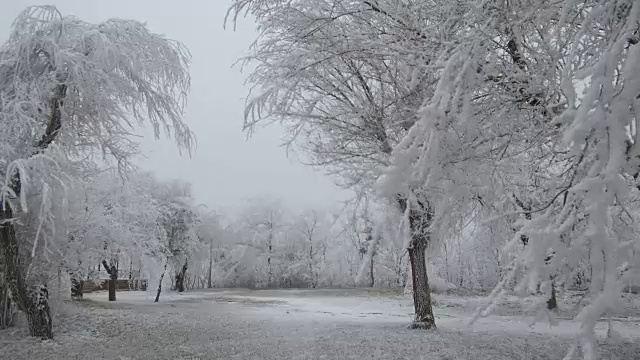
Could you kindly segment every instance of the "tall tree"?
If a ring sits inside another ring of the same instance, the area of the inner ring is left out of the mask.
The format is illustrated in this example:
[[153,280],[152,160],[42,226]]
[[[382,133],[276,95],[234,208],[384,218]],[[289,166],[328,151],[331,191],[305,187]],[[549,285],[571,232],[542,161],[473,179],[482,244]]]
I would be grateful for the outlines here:
[[159,220],[165,230],[165,253],[169,264],[174,272],[174,289],[182,293],[185,289],[185,280],[190,258],[199,252],[201,245],[197,230],[201,225],[201,220],[193,203],[190,184],[175,180],[167,184],[156,184],[156,195],[161,207],[161,216]]
[[253,252],[257,252],[258,258],[266,260],[266,280],[264,285],[268,288],[277,286],[277,278],[275,273],[277,265],[277,248],[281,240],[281,236],[285,223],[284,216],[285,210],[282,204],[276,201],[261,199],[254,199],[248,206],[241,216],[241,226],[245,227],[247,232],[248,237],[245,242]]
[[205,205],[198,208],[198,216],[201,220],[200,225],[197,230],[197,234],[203,245],[207,243],[208,251],[207,282],[207,288],[212,288],[213,286],[214,244],[218,244],[222,241],[223,231],[220,222],[220,217],[215,210],[208,210]]
[[[325,218],[322,213],[314,210],[308,210],[300,214],[293,225],[297,231],[301,236],[302,248],[305,254],[303,263],[306,263],[308,283],[310,287],[314,288],[319,285],[319,272],[323,259],[323,255],[326,251],[326,238],[328,235],[328,225]],[[292,237],[294,240],[298,237]],[[296,241],[291,239],[288,241]]]
[[[402,185],[406,194],[417,187],[438,201],[440,209],[457,205],[457,211],[447,212],[458,217],[465,214],[464,202],[473,199],[484,204],[497,202],[495,188],[508,197],[516,196],[516,213],[524,220],[505,249],[511,258],[507,272],[490,297],[496,298],[507,285],[515,282],[517,291],[540,289],[554,299],[556,282],[567,276],[583,261],[590,263],[593,274],[590,285],[593,298],[577,317],[584,323],[571,354],[580,346],[585,359],[596,358],[594,325],[606,309],[614,308],[626,281],[636,273],[631,264],[637,264],[638,238],[629,234],[637,232],[637,111],[640,88],[638,68],[640,52],[638,44],[640,5],[636,0],[573,2],[483,1],[481,7],[452,1],[452,14],[462,13],[468,26],[453,34],[437,57],[443,59],[434,70],[438,77],[437,91],[425,100],[418,122],[394,150],[391,187]],[[442,223],[453,216],[436,213],[435,221]],[[522,172],[529,178],[522,182]],[[551,305],[544,301],[541,308]]]
[[[255,54],[245,59],[257,65],[248,80],[261,91],[251,98],[247,106],[245,126],[250,131],[256,123],[266,120],[278,120],[288,128],[289,141],[299,146],[309,154],[312,165],[321,166],[337,176],[340,184],[361,191],[371,191],[382,174],[381,169],[389,166],[392,149],[414,123],[423,98],[433,91],[434,77],[426,69],[434,59],[431,55],[435,52],[425,50],[440,46],[440,36],[436,33],[423,32],[423,27],[435,22],[442,14],[428,13],[430,5],[418,2],[405,6],[389,1],[358,1],[348,2],[333,0],[314,1],[306,0],[273,3],[266,0],[237,0],[230,11],[235,16],[245,11],[256,17],[261,33],[254,48]],[[415,271],[416,323],[425,328],[435,327],[429,294],[424,252],[431,237],[423,231],[430,228],[434,204],[427,197],[414,202],[415,195],[399,192],[390,197],[399,211],[411,213],[412,241],[407,246]]]
[[135,143],[129,134],[133,126],[146,123],[152,125],[158,137],[162,128],[174,136],[180,148],[191,149],[192,135],[182,120],[181,115],[190,80],[187,71],[189,56],[183,45],[148,31],[144,24],[128,20],[109,20],[100,24],[91,24],[72,17],[62,16],[53,6],[29,7],[18,16],[8,41],[0,48],[0,132],[2,166],[5,182],[2,188],[0,206],[0,243],[6,267],[5,276],[15,302],[27,315],[31,335],[46,338],[53,336],[46,281],[29,278],[24,269],[29,265],[47,267],[46,261],[38,255],[53,245],[50,227],[36,233],[31,252],[23,248],[30,242],[20,236],[16,210],[29,211],[28,195],[41,192],[38,230],[49,224],[52,200],[63,198],[64,172],[71,159],[101,154],[117,161],[121,170],[127,171]]

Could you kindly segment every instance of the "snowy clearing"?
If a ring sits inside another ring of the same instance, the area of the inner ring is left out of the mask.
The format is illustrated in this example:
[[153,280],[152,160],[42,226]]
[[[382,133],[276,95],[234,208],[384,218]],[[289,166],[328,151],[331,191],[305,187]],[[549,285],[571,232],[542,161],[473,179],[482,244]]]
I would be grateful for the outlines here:
[[[492,359],[561,359],[578,327],[574,322],[560,318],[558,326],[550,327],[547,322],[531,326],[523,317],[494,315],[479,320],[472,328],[467,322],[479,297],[436,296],[438,331],[407,330],[413,308],[410,298],[391,294],[352,289],[348,290],[223,290],[180,293],[164,292],[160,304],[153,304],[152,292],[119,292],[117,303],[109,303],[105,292],[87,293],[85,301],[63,304],[54,341],[40,341],[28,337],[24,326],[0,332],[0,359],[29,359],[33,358],[68,359],[256,359],[477,359],[490,355]],[[614,322],[614,329],[621,337],[606,340],[607,322],[602,322],[597,326],[600,337],[600,359],[639,359],[640,319],[628,318]]]

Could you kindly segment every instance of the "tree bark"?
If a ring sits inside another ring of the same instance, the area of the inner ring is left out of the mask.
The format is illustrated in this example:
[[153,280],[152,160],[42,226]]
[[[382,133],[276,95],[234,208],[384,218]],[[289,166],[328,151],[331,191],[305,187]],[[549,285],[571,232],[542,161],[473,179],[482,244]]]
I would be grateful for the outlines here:
[[375,254],[372,254],[370,264],[370,280],[369,287],[373,288],[375,283],[374,272],[374,258]]
[[50,313],[48,290],[45,284],[36,289],[36,290],[32,296],[33,298],[25,312],[27,317],[30,335],[34,337],[38,337],[44,339],[53,339],[52,320]]
[[[49,304],[48,291],[46,285],[40,285],[30,292],[27,290],[26,278],[22,271],[19,254],[19,247],[15,231],[13,211],[7,198],[1,197],[0,202],[0,250],[6,266],[5,273],[5,278],[14,301],[20,310],[24,311],[27,316],[30,336],[52,339],[53,335]],[[64,83],[55,86],[53,95],[49,102],[50,110],[48,122],[44,134],[37,142],[34,151],[30,156],[33,156],[44,150],[55,140],[62,126],[62,101],[66,95],[67,87]],[[9,186],[14,193],[15,199],[19,197],[22,189],[20,175],[17,171],[10,175]]]
[[111,275],[108,281],[108,301],[116,301],[116,279],[114,279]]
[[162,286],[162,282],[165,274],[166,273],[167,263],[165,263],[164,269],[159,281],[159,284],[156,296],[154,302],[155,303],[159,302]]
[[26,314],[29,326],[29,331],[31,336],[49,339],[53,338],[50,311],[48,303],[48,294],[46,286],[42,286],[31,294],[28,292],[20,262],[18,245],[15,232],[14,224],[10,221],[13,217],[12,209],[8,203],[1,205],[0,218],[0,246],[5,264],[5,278],[13,299],[17,306],[21,310]]
[[557,305],[556,292],[555,287],[555,283],[556,282],[552,281],[551,288],[551,293],[550,297],[547,302],[547,308],[550,310],[557,310],[558,306]]
[[188,261],[185,261],[185,264],[182,266],[181,271],[176,274],[175,279],[176,280],[175,289],[179,292],[184,292],[185,290],[184,282],[186,273],[188,266]]
[[213,242],[211,238],[210,240],[209,253],[209,259],[208,278],[207,287],[210,288],[212,288],[212,273],[213,253],[213,245],[212,247]]
[[52,325],[48,300],[48,291],[46,285],[41,285],[29,294],[22,270],[19,255],[19,248],[15,232],[14,224],[11,220],[13,219],[13,212],[8,202],[4,202],[4,204],[0,203],[0,248],[5,264],[5,278],[12,295],[12,298],[20,310],[26,314],[29,326],[29,331],[31,336],[47,339],[53,338]]
[[426,258],[425,254],[426,246],[426,242],[422,240],[412,240],[412,245],[409,249],[409,253],[412,271],[413,293],[414,306],[415,310],[414,328],[421,328],[428,329],[435,328],[435,320],[433,315],[427,271],[426,270]]
[[118,271],[113,261],[109,267],[109,264],[103,259],[103,265],[105,269],[109,275],[108,286],[108,301],[116,301],[116,284],[118,277]]
[[5,329],[13,325],[13,320],[15,313],[14,306],[9,295],[8,289],[4,287],[4,284],[0,283],[0,330]]
[[273,275],[272,268],[271,260],[272,252],[273,229],[273,223],[269,222],[268,229],[269,229],[268,240],[267,238],[268,246],[268,256],[267,260],[268,268],[268,273],[267,288],[271,288],[272,286]]
[[82,299],[83,297],[83,282],[80,277],[73,274],[71,276],[71,297],[74,299]]
[[408,250],[410,260],[413,289],[413,295],[415,314],[414,322],[411,327],[423,329],[435,329],[436,327],[432,307],[427,270],[425,253],[430,237],[429,231],[433,218],[433,209],[431,205],[427,200],[419,201],[414,205],[408,208],[410,206],[406,198],[398,196],[398,203],[402,212],[409,210],[409,222],[411,237],[410,244]]

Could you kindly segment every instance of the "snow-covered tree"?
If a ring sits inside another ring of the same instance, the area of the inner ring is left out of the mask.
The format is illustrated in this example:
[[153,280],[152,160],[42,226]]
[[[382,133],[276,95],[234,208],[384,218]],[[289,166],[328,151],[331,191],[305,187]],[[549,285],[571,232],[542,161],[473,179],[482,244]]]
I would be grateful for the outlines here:
[[198,218],[200,219],[198,228],[197,229],[197,235],[202,245],[208,248],[208,262],[206,268],[206,276],[207,288],[213,288],[213,278],[214,248],[214,244],[222,243],[224,239],[223,229],[221,223],[221,215],[214,210],[210,210],[205,206],[199,206],[196,210]]
[[[442,230],[444,224],[457,224],[475,212],[468,206],[474,198],[485,206],[494,206],[508,197],[514,198],[515,211],[503,212],[501,216],[522,215],[504,252],[511,257],[506,273],[491,296],[496,298],[508,284],[517,281],[516,291],[541,291],[553,300],[556,284],[564,282],[583,261],[589,262],[593,274],[589,286],[593,296],[578,317],[583,323],[578,343],[585,358],[595,358],[594,324],[604,312],[615,307],[626,281],[636,275],[637,257],[637,190],[635,180],[637,173],[635,130],[640,82],[638,75],[638,19],[640,7],[637,1],[573,2],[482,1],[482,5],[450,1],[450,14],[464,25],[443,39],[444,46],[438,51],[432,72],[438,75],[438,85],[433,95],[426,97],[417,122],[394,150],[393,165],[387,183],[395,194],[400,186],[407,195],[417,188],[436,203],[436,209],[447,209],[446,213],[435,213],[434,224]],[[547,300],[539,302],[540,310],[546,312]],[[447,226],[460,232],[461,226]]]
[[[306,210],[296,218],[293,224],[294,234],[290,236],[289,241],[299,243],[300,247],[304,254],[300,262],[304,269],[299,270],[306,272],[306,277],[309,287],[316,288],[321,282],[320,275],[326,265],[327,238],[330,236],[330,229],[332,225],[325,214],[315,210]],[[293,267],[298,267],[298,264],[294,264]]]
[[[278,247],[282,245],[285,231],[288,226],[285,222],[285,209],[283,205],[277,201],[262,199],[254,199],[247,207],[241,216],[241,226],[246,230],[244,244],[246,251],[253,253],[256,258],[256,269],[259,280],[268,288],[273,287],[278,281],[275,271],[278,259],[277,252]],[[266,274],[262,273],[260,263],[266,263]]]
[[[274,2],[267,0],[236,0],[230,12],[233,17],[245,12],[255,16],[261,31],[254,48],[254,54],[245,60],[256,65],[248,80],[260,91],[248,102],[245,125],[249,130],[260,121],[278,121],[287,127],[290,140],[307,152],[313,165],[325,167],[343,185],[361,192],[373,192],[382,169],[390,165],[391,152],[414,122],[423,99],[433,93],[434,75],[425,70],[436,60],[434,48],[441,47],[439,33],[427,31],[446,21],[443,10],[424,2],[369,1],[305,0]],[[431,305],[424,253],[431,236],[425,231],[430,228],[434,209],[432,200],[400,191],[389,196],[397,210],[408,215],[412,235],[406,244],[411,260],[416,311],[415,323],[420,327],[430,328],[435,326]]]
[[[52,207],[64,204],[70,176],[75,176],[69,171],[74,160],[102,156],[116,161],[121,171],[126,171],[136,147],[135,141],[130,135],[135,126],[146,123],[153,127],[157,137],[163,129],[175,138],[179,148],[189,150],[192,145],[192,135],[182,120],[182,111],[190,80],[187,71],[189,54],[181,44],[148,31],[144,24],[135,21],[114,19],[98,24],[87,23],[71,16],[62,16],[53,6],[28,7],[15,21],[9,39],[0,49],[0,157],[0,171],[5,180],[2,186],[0,206],[0,245],[6,270],[5,275],[14,301],[27,315],[32,336],[51,338],[53,334],[49,310],[46,278],[33,278],[39,271],[26,272],[26,268],[46,269],[49,265],[47,258],[54,250],[63,248],[68,237],[54,232],[54,224],[61,219],[53,215]],[[31,234],[17,223],[25,212],[37,220],[36,230]]]
[[160,208],[158,221],[164,229],[164,236],[163,251],[166,258],[167,264],[174,274],[173,282],[175,290],[181,292],[185,290],[185,278],[189,265],[190,260],[202,251],[202,243],[198,231],[202,224],[197,207],[192,196],[190,184],[177,180],[162,184],[155,184],[153,196],[157,199]]
[[[165,239],[164,229],[158,221],[161,214],[160,204],[149,190],[150,174],[132,174],[124,178],[114,170],[103,170],[86,179],[76,187],[70,198],[66,229],[69,239],[64,252],[63,262],[65,270],[70,275],[73,295],[82,296],[81,281],[98,278],[102,275],[98,270],[102,267],[106,272],[116,271],[108,274],[112,280],[116,280],[127,272],[130,279],[137,279],[142,271],[151,272],[150,266],[145,267],[145,260],[158,257]],[[115,287],[110,294],[110,299],[115,301]]]
[[[255,16],[261,31],[249,60],[256,68],[248,78],[258,92],[248,101],[246,127],[266,119],[280,121],[297,144],[308,151],[313,165],[323,166],[357,190],[373,191],[375,182],[405,215],[406,243],[412,268],[416,322],[428,328],[434,325],[429,298],[425,256],[426,245],[456,246],[456,260],[467,269],[480,265],[461,255],[477,243],[460,242],[472,232],[498,234],[498,241],[486,245],[487,249],[508,241],[507,247],[495,257],[502,267],[492,299],[517,279],[517,290],[541,291],[552,301],[557,287],[567,283],[587,265],[593,275],[587,282],[594,298],[579,317],[585,321],[580,339],[585,358],[593,357],[594,323],[605,310],[613,307],[622,287],[637,275],[637,184],[639,157],[637,127],[639,89],[638,70],[638,20],[640,5],[633,0],[536,2],[498,0],[413,2],[405,1],[295,1],[236,0],[230,12],[233,17],[245,12]],[[541,312],[551,305],[546,299],[540,303]]]

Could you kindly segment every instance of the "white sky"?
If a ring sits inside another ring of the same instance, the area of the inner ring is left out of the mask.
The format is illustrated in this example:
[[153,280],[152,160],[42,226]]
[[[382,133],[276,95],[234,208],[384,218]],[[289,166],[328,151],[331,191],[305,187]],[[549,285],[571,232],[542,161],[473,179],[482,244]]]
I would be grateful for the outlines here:
[[[248,141],[242,132],[243,108],[248,89],[243,83],[246,74],[241,74],[239,67],[230,68],[232,64],[247,51],[255,36],[255,25],[249,20],[241,20],[236,31],[231,28],[223,30],[223,19],[231,0],[111,0],[107,1],[83,0],[59,0],[51,2],[65,15],[74,15],[86,21],[97,22],[116,17],[146,22],[151,30],[182,42],[189,48],[193,57],[191,70],[192,89],[185,119],[197,136],[198,148],[192,158],[180,157],[172,142],[165,139],[156,141],[146,136],[142,141],[146,159],[139,164],[143,169],[153,171],[161,178],[180,178],[192,183],[197,200],[214,208],[232,208],[243,204],[245,199],[254,197],[281,198],[286,205],[299,209],[310,207],[331,207],[348,195],[334,186],[329,178],[286,157],[285,149],[279,146],[282,129],[276,126],[260,130]],[[0,41],[4,41],[8,35],[11,23],[18,13],[29,5],[42,3],[37,1],[17,0],[0,0]]]

